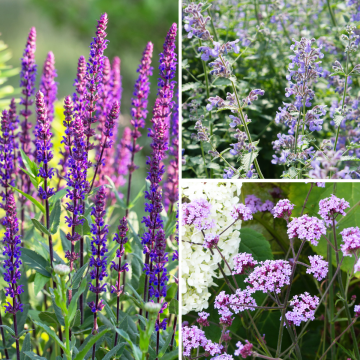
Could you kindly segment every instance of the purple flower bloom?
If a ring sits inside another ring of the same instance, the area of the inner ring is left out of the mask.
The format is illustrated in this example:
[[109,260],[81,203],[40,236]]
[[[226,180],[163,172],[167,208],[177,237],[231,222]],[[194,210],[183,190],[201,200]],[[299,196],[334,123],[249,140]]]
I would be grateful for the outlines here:
[[264,212],[268,211],[272,213],[274,207],[274,203],[272,201],[268,200],[267,200],[262,204],[261,209],[261,210],[259,211]]
[[3,267],[5,268],[4,279],[9,285],[5,289],[5,295],[10,296],[13,300],[12,305],[8,302],[5,306],[5,312],[15,315],[19,310],[23,312],[23,305],[21,304],[19,295],[23,292],[22,285],[18,285],[17,283],[20,279],[21,274],[19,269],[22,263],[20,258],[21,254],[21,240],[19,235],[16,235],[19,230],[18,220],[16,214],[16,203],[12,192],[6,190],[8,194],[5,202],[2,207],[6,211],[6,215],[2,221],[2,225],[6,228],[3,239],[4,246],[3,255],[7,257],[4,262]]
[[360,317],[360,305],[355,305],[354,308],[354,316],[356,317]]
[[111,76],[110,83],[112,99],[118,101],[121,105],[122,89],[122,85],[120,71],[121,61],[119,57],[115,56],[111,65]]
[[57,75],[55,68],[55,59],[54,54],[50,51],[47,55],[47,57],[44,63],[42,76],[41,79],[39,89],[43,94],[45,103],[47,110],[47,114],[49,122],[51,123],[53,119],[54,111],[54,103],[56,99],[57,91],[57,84],[54,79]]
[[187,225],[192,226],[193,224],[195,228],[199,230],[204,230],[211,229],[215,227],[215,222],[213,219],[209,219],[211,212],[212,206],[207,200],[203,199],[198,199],[200,200],[195,200],[190,203],[186,203],[182,204],[182,226]]
[[185,8],[184,12],[191,15],[189,16],[185,16],[185,21],[188,21],[184,26],[185,31],[189,32],[188,38],[195,36],[203,40],[209,40],[213,38],[210,33],[206,28],[207,23],[211,20],[210,15],[205,18],[201,14],[203,3],[194,4],[196,3],[191,3]]
[[[246,290],[237,289],[235,294],[230,295],[229,302],[230,304],[230,308],[235,312],[233,313],[237,314],[246,310],[254,311],[255,310],[254,306],[257,306],[255,299],[251,296],[251,292],[249,290],[245,289]],[[247,305],[252,305],[250,306],[245,306]]]
[[251,293],[258,291],[263,291],[264,293],[271,292],[280,293],[282,286],[289,285],[290,281],[290,275],[292,270],[291,266],[288,261],[282,260],[268,260],[259,263],[259,266],[255,267],[253,272],[243,281],[251,285],[246,288]]
[[85,116],[85,109],[87,101],[86,100],[86,82],[87,84],[86,75],[86,60],[84,56],[80,56],[78,62],[77,73],[77,77],[74,82],[74,86],[76,87],[76,93],[73,94],[73,101],[75,106],[74,111],[75,109],[76,114],[82,118]]
[[204,248],[208,248],[210,249],[214,247],[218,244],[219,240],[219,236],[215,234],[210,233],[205,235],[203,246]]
[[258,262],[254,259],[252,255],[248,253],[239,253],[234,256],[233,260],[234,264],[234,268],[233,275],[243,275],[249,269],[253,269]]
[[254,195],[247,195],[245,199],[245,205],[250,209],[252,214],[257,213],[255,212],[261,211],[262,203],[262,201]]
[[360,259],[358,260],[357,261],[354,266],[354,272],[359,272],[360,270]]
[[313,274],[315,278],[319,281],[320,281],[325,278],[328,272],[328,262],[324,260],[322,256],[320,255],[316,255],[314,256],[310,256],[308,257],[311,265],[311,267],[306,270],[306,273],[311,274]]
[[324,220],[327,225],[332,225],[333,218],[336,214],[340,214],[344,216],[346,215],[345,211],[344,210],[349,207],[350,207],[349,203],[344,199],[340,199],[335,196],[332,194],[330,198],[327,198],[319,201],[319,214]]
[[210,325],[207,319],[210,314],[206,312],[202,312],[198,313],[198,315],[199,316],[197,320],[196,320],[200,325],[204,327],[209,326],[210,326]]
[[47,179],[50,178],[51,179],[54,174],[54,169],[48,166],[53,157],[51,140],[52,134],[50,130],[51,126],[47,113],[47,109],[44,96],[41,91],[38,91],[36,95],[36,104],[37,124],[35,128],[36,142],[36,156],[38,163],[43,165],[39,168],[39,172],[38,176],[44,177],[44,188],[39,187],[39,192],[43,199],[47,199],[54,194],[54,188],[48,188],[48,183]]
[[91,279],[95,280],[95,285],[89,282],[89,290],[96,294],[96,302],[91,306],[89,305],[94,315],[94,328],[96,331],[96,312],[101,311],[102,307],[101,300],[99,303],[99,294],[106,291],[106,283],[100,284],[108,275],[106,270],[107,262],[107,257],[105,256],[108,250],[106,240],[108,232],[108,225],[103,224],[106,211],[105,208],[106,194],[104,186],[100,188],[96,194],[95,201],[95,205],[92,209],[91,214],[94,218],[95,224],[91,224],[91,233],[93,234],[91,244],[91,250],[92,254],[89,265],[92,269],[90,272]]
[[307,215],[304,215],[298,218],[294,218],[288,225],[288,229],[287,232],[290,239],[294,238],[298,238],[304,240],[310,241],[312,245],[317,246],[321,236],[326,234],[326,229],[325,225],[323,221],[315,217],[311,217]]
[[249,94],[243,101],[244,104],[249,106],[254,101],[258,100],[258,95],[263,96],[265,93],[265,91],[260,89],[252,89]]
[[36,37],[36,29],[32,27],[29,33],[22,59],[21,58],[22,67],[20,75],[20,86],[22,89],[21,93],[23,95],[20,100],[20,104],[24,106],[24,109],[20,111],[20,115],[23,116],[24,120],[21,124],[21,128],[20,141],[21,142],[23,151],[27,154],[29,154],[29,150],[28,146],[30,142],[30,138],[29,131],[32,126],[28,121],[28,119],[33,112],[29,109],[34,102],[33,97],[35,93],[35,87],[36,75],[37,67],[35,63]]
[[315,315],[315,310],[319,303],[319,298],[316,296],[312,297],[309,293],[305,292],[304,294],[300,294],[299,296],[295,295],[292,301],[290,301],[290,306],[294,307],[292,311],[288,311],[285,315],[290,325],[294,324],[296,326],[300,326],[301,322],[305,322],[309,320],[314,320],[315,318],[314,313]]
[[273,209],[273,214],[274,218],[280,218],[289,219],[292,213],[292,211],[295,205],[291,203],[288,199],[282,199],[281,201],[280,199]]
[[248,340],[245,340],[246,344],[244,346],[240,341],[236,343],[237,348],[238,348],[234,353],[235,356],[240,356],[245,359],[246,358],[249,356],[252,356],[253,352],[252,350],[253,346]]
[[230,213],[231,217],[235,220],[239,219],[242,220],[246,221],[251,220],[253,219],[252,212],[249,207],[241,203],[234,205],[234,206]]
[[190,327],[186,326],[182,326],[182,333],[183,351],[183,355],[186,356],[190,356],[191,354],[191,350],[199,348],[200,346],[203,347],[207,344],[208,340],[206,339],[205,332],[197,327],[197,326],[194,325]]
[[360,229],[357,227],[352,227],[344,229],[340,234],[342,235],[343,241],[344,243],[340,245],[342,251],[344,255],[345,256],[349,256],[351,257],[352,255],[357,253],[358,249],[360,249]]

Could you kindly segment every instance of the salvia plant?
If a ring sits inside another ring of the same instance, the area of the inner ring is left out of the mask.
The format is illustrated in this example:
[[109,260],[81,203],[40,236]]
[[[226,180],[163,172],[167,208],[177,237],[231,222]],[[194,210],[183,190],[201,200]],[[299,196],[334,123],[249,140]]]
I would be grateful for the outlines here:
[[[158,93],[152,112],[148,115],[149,78],[152,74],[153,43],[148,42],[141,58],[131,106],[131,127],[125,127],[122,132],[119,124],[122,90],[119,57],[111,60],[106,57],[108,16],[105,12],[99,19],[88,57],[79,57],[73,94],[63,100],[63,119],[59,114],[57,102],[57,76],[54,53],[49,52],[41,69],[36,62],[36,28],[31,28],[21,60],[20,84],[21,97],[19,102],[13,99],[1,115],[0,160],[1,199],[3,233],[2,278],[1,302],[6,314],[0,312],[1,354],[5,359],[105,359],[174,359],[178,357],[177,336],[178,296],[177,273],[178,136],[178,116],[175,79],[177,68],[176,42],[177,26],[173,23],[167,34],[159,60]],[[149,119],[149,125],[146,164],[138,164],[136,154],[142,149],[138,140]],[[139,167],[147,168],[147,175],[139,194],[134,194],[134,175]],[[142,209],[146,214],[142,219],[134,209]]]
[[[232,217],[232,225],[220,232],[217,224],[210,221],[218,210],[205,200],[193,199],[184,206],[182,225],[186,231],[194,227],[203,234],[203,241],[192,242],[191,247],[203,247],[204,259],[218,257],[217,267],[222,275],[211,286],[208,304],[184,316],[182,326],[182,359],[193,359],[208,358],[226,360],[245,358],[280,359],[359,359],[359,326],[360,306],[357,299],[358,291],[360,232],[356,220],[359,197],[351,195],[351,188],[360,189],[357,184],[312,183],[278,184],[282,188],[244,183],[242,191],[242,201],[232,205],[228,202],[221,211]],[[240,247],[229,262],[227,252],[219,248],[218,244],[229,230],[241,222]]]
[[185,177],[220,178],[329,178],[359,178],[358,75],[359,9],[358,2],[326,1],[304,2],[301,6],[295,1],[259,1],[243,4],[230,0],[217,0],[212,2],[188,1],[183,3],[183,105],[183,172]]

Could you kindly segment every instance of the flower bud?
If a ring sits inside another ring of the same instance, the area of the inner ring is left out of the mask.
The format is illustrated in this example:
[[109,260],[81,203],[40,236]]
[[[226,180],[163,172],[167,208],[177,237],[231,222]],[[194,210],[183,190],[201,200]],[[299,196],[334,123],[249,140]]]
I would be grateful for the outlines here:
[[66,265],[62,264],[57,264],[59,265],[55,265],[54,269],[55,273],[61,276],[64,276],[69,274],[70,272],[70,267]]
[[161,304],[159,304],[151,302],[147,302],[144,307],[145,311],[149,312],[150,313],[158,313],[161,309]]

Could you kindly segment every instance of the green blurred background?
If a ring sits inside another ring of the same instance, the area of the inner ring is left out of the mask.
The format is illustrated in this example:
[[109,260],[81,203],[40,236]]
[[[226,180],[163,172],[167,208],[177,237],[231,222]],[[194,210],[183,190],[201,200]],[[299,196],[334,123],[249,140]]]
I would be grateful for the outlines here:
[[[37,31],[37,44],[35,57],[38,65],[37,88],[44,60],[48,51],[53,51],[56,62],[58,89],[58,95],[57,114],[61,116],[54,119],[60,123],[53,125],[56,139],[60,128],[63,98],[74,92],[73,82],[76,76],[77,62],[80,55],[89,56],[89,46],[96,29],[97,21],[102,13],[107,12],[109,20],[107,29],[109,44],[104,54],[111,59],[118,55],[121,59],[121,70],[123,89],[119,135],[124,127],[130,124],[129,114],[134,83],[137,77],[136,71],[144,49],[149,40],[154,43],[153,63],[154,73],[151,79],[151,90],[148,109],[148,123],[144,130],[140,143],[145,148],[137,154],[136,163],[141,168],[136,172],[133,196],[143,187],[146,174],[145,158],[150,152],[150,140],[146,135],[152,108],[156,95],[159,55],[167,32],[173,22],[178,22],[178,0],[172,0],[20,0],[0,0],[0,38],[9,48],[13,55],[6,63],[14,68],[18,68],[30,27],[35,26]],[[14,96],[19,98],[19,75],[10,77],[4,85],[12,85],[15,89]],[[142,216],[143,208],[142,201],[138,201],[138,215]],[[32,121],[36,119],[33,114]],[[55,139],[53,144],[57,146]]]

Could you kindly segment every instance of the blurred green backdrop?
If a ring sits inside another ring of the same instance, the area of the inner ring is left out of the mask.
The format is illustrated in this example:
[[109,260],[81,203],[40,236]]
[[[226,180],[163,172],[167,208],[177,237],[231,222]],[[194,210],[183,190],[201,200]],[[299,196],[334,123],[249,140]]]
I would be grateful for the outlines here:
[[[6,63],[15,68],[20,66],[20,61],[30,27],[35,26],[37,31],[36,61],[38,65],[37,85],[40,78],[40,74],[47,52],[51,50],[55,54],[58,88],[58,114],[63,112],[59,109],[65,96],[74,93],[73,83],[76,76],[77,62],[80,55],[89,56],[89,46],[96,29],[97,21],[102,13],[107,12],[109,20],[107,30],[109,42],[105,55],[111,59],[115,56],[121,57],[121,71],[123,87],[120,126],[119,133],[122,134],[122,127],[129,125],[130,118],[129,114],[134,83],[137,77],[136,71],[144,49],[149,40],[154,43],[153,63],[154,73],[151,79],[151,91],[149,99],[149,120],[156,95],[159,55],[167,32],[173,22],[178,22],[178,0],[172,0],[50,0],[0,0],[0,39],[8,45],[13,57]],[[146,175],[145,158],[150,152],[150,139],[146,136],[148,125],[144,129],[140,144],[145,147],[137,155],[136,164],[141,167],[136,174],[133,195],[144,185],[144,179]],[[5,85],[11,85],[15,88],[19,88],[19,75],[9,78]],[[143,203],[139,200],[137,208],[139,217],[143,211]],[[19,96],[15,91],[15,97]],[[32,121],[36,120],[32,115]]]

